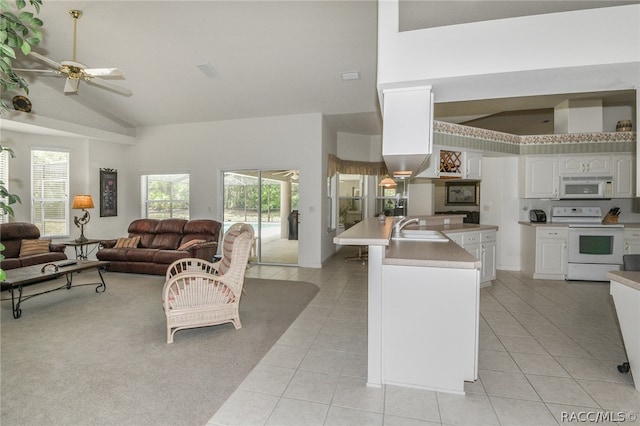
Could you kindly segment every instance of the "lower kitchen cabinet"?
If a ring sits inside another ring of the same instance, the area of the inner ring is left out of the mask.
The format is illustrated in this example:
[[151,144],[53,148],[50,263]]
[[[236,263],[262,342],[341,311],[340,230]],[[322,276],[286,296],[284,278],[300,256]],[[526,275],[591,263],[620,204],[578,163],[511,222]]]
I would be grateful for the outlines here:
[[568,243],[568,227],[540,227],[524,226],[522,235],[521,266],[523,272],[531,273],[535,279],[565,279],[568,267],[567,249]]
[[468,252],[480,260],[482,264],[480,274],[480,283],[487,283],[496,278],[496,230],[488,230],[490,231],[472,232],[446,233],[447,237],[462,247]]
[[496,279],[496,231],[484,231],[480,233],[481,244],[480,242],[481,250],[481,255],[482,267],[480,281],[483,282],[487,282]]
[[625,228],[624,233],[624,254],[640,254],[640,228]]

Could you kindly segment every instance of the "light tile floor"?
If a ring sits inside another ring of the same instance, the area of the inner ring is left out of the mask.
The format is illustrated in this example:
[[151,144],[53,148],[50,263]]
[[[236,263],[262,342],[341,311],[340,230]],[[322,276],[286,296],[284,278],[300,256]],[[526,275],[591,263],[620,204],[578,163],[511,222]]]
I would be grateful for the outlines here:
[[[211,419],[208,425],[350,425],[416,426],[421,425],[551,425],[580,422],[573,416],[622,415],[640,414],[640,393],[635,390],[630,374],[620,374],[615,367],[626,359],[608,283],[532,280],[517,272],[498,271],[497,279],[481,291],[479,380],[465,385],[466,396],[391,386],[379,389],[366,387],[367,340],[367,269],[359,263],[344,263],[344,253],[338,252],[321,270],[292,267],[254,266],[248,272],[248,276],[313,282],[321,288],[320,292],[233,394]],[[639,424],[640,420],[630,421],[626,418],[624,424]],[[623,423],[613,417],[608,423]]]

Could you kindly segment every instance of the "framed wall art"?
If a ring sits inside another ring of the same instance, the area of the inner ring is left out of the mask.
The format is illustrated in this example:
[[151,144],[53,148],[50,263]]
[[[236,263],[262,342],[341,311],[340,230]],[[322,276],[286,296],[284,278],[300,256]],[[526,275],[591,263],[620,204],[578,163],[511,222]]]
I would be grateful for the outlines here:
[[117,171],[114,169],[105,168],[100,170],[100,216],[102,217],[117,216]]
[[477,195],[478,191],[478,186],[476,182],[446,182],[446,205],[478,205],[478,199]]

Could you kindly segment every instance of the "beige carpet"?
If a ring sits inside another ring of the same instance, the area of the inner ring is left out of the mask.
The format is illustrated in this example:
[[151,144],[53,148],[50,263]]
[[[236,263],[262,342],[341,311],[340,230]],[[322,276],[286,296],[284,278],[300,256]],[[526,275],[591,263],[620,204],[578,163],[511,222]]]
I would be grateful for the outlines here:
[[[26,425],[204,425],[318,292],[318,287],[306,282],[247,279],[241,305],[242,330],[235,330],[231,324],[176,332],[174,344],[166,344],[166,323],[160,300],[163,277],[115,273],[106,273],[107,291],[98,295],[90,286],[48,293],[24,302],[21,319],[13,320],[10,301],[2,301],[1,324],[1,422],[3,426]],[[73,283],[89,282],[97,278],[97,272],[82,272]]]

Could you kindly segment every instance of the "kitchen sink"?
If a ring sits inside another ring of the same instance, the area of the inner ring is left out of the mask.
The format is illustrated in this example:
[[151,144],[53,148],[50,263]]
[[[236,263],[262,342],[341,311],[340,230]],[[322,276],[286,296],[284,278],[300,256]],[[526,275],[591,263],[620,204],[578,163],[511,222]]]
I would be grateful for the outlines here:
[[395,240],[409,240],[416,241],[439,242],[450,242],[449,238],[440,232],[435,230],[419,229],[404,229],[400,231],[399,235],[393,234],[392,239]]

